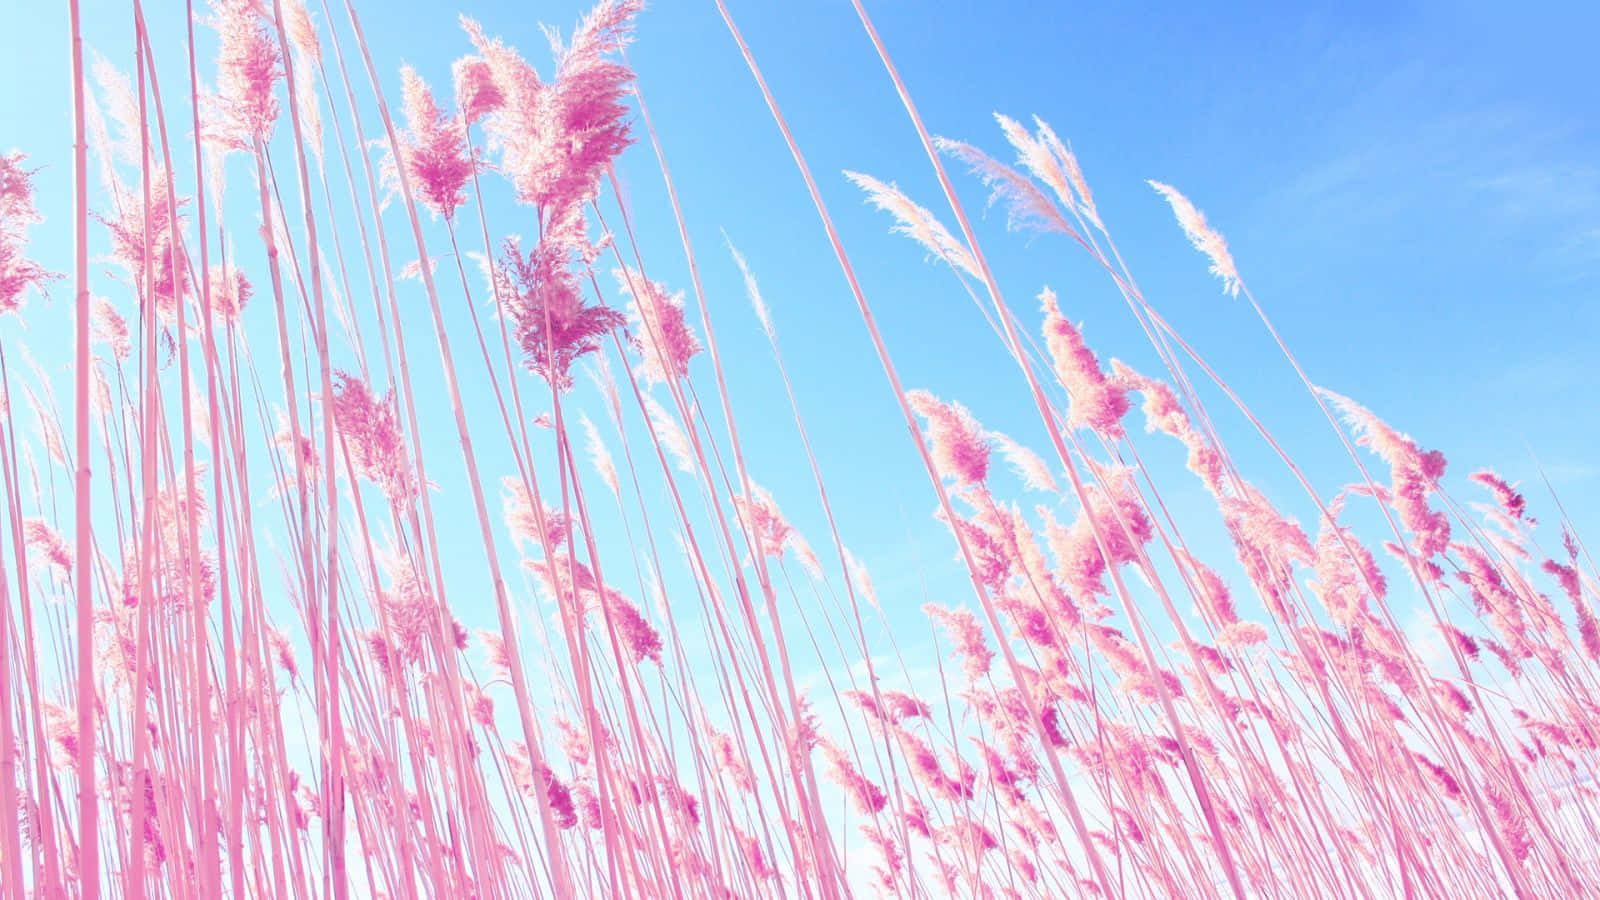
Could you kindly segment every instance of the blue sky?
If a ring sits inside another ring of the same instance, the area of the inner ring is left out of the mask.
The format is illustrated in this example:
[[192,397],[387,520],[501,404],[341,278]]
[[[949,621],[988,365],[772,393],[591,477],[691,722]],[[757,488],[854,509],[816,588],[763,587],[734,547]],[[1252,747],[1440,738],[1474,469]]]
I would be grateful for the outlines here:
[[[1224,297],[1144,179],[1179,186],[1228,238],[1244,276],[1316,381],[1355,398],[1452,460],[1453,477],[1490,465],[1531,490],[1536,513],[1554,519],[1531,462],[1535,452],[1582,527],[1600,524],[1586,508],[1600,481],[1593,385],[1600,372],[1600,130],[1592,95],[1600,70],[1588,45],[1600,15],[1590,4],[1547,4],[1513,15],[1494,3],[1234,4],[929,4],[878,1],[870,9],[932,131],[1003,153],[991,111],[1044,118],[1075,145],[1104,217],[1151,301],[1238,387],[1327,494],[1356,476],[1316,410],[1245,304]],[[641,17],[631,56],[683,200],[753,471],[820,549],[827,543],[780,385],[721,238],[725,229],[760,277],[849,544],[870,566],[885,603],[909,610],[927,599],[962,602],[958,581],[923,592],[929,577],[952,573],[949,542],[929,515],[935,503],[808,198],[757,91],[712,4],[659,2]],[[986,424],[1046,449],[1019,376],[954,280],[898,236],[838,173],[849,167],[892,181],[949,219],[910,124],[847,3],[730,3],[817,176],[906,382],[964,402]],[[39,204],[49,221],[33,232],[37,256],[54,270],[70,271],[70,106],[64,12],[46,3],[12,14],[0,61],[0,146],[23,150],[39,165]],[[1031,318],[1036,291],[1049,283],[1098,353],[1153,371],[1154,358],[1111,285],[1070,243],[1055,237],[1008,234],[997,211],[978,227],[1011,304]],[[393,97],[402,60],[444,86],[450,61],[469,50],[450,3],[365,3],[369,41]],[[653,277],[687,290],[689,280],[653,157],[640,145],[621,168]],[[581,4],[464,3],[462,8],[549,71],[537,21],[569,27]],[[49,350],[64,332],[68,288],[47,302],[32,298],[21,321],[0,322],[0,340],[27,343],[67,389],[67,360]],[[1283,470],[1236,417],[1222,416],[1235,453],[1274,495],[1310,519]],[[184,77],[179,4],[150,4],[168,104],[177,104]],[[124,6],[85,0],[88,44],[130,70]],[[462,478],[451,432],[429,433],[430,475],[445,485]],[[491,210],[497,234],[533,230],[526,213],[504,203]],[[463,489],[439,498],[442,515],[471,515]],[[257,305],[258,344],[276,346],[264,302]],[[970,210],[982,209],[982,191],[965,176],[957,179]],[[249,200],[241,163],[234,162],[231,203]],[[401,301],[423,316],[421,288],[407,282]],[[420,399],[441,424],[447,407],[441,392]],[[1176,466],[1176,450],[1148,438],[1151,455]],[[404,221],[390,210],[391,241],[405,247]],[[432,339],[419,317],[412,342],[425,353]],[[509,461],[488,458],[491,493]],[[202,36],[202,70],[210,70],[211,37]],[[431,376],[438,363],[428,354],[415,366]],[[458,331],[458,361],[471,351]]]

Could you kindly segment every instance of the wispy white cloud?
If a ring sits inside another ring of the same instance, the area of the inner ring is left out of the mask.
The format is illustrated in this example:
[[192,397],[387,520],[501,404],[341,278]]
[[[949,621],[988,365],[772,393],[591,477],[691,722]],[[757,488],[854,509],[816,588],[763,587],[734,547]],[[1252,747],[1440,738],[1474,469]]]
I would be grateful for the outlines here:
[[1456,75],[1451,69],[1411,61],[1361,79],[1345,74],[1344,100],[1320,111],[1309,133],[1311,150],[1289,165],[1281,186],[1265,199],[1266,213],[1278,222],[1291,210],[1320,232],[1358,234],[1398,217],[1412,218],[1418,209],[1436,209],[1441,216],[1464,217],[1490,232],[1533,239],[1542,245],[1526,261],[1544,276],[1568,281],[1592,276],[1600,249],[1600,165],[1593,161],[1582,124],[1561,120],[1539,110],[1501,98],[1463,100]]

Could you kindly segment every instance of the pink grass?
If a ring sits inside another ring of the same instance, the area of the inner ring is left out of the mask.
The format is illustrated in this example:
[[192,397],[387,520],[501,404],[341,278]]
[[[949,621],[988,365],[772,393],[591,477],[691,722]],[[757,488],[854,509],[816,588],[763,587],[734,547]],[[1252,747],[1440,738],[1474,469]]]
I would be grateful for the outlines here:
[[[1460,478],[1426,442],[1314,381],[1277,331],[1223,234],[1175,187],[1151,181],[1228,295],[1244,297],[1360,476],[1338,493],[1320,492],[1261,416],[1137,286],[1072,150],[1045,121],[996,116],[997,133],[955,142],[932,135],[863,4],[852,5],[937,179],[943,203],[927,206],[892,182],[857,173],[819,180],[729,7],[713,0],[800,174],[820,225],[910,441],[882,450],[923,479],[936,507],[916,550],[955,559],[966,579],[910,592],[927,563],[896,570],[863,553],[837,494],[777,326],[818,306],[756,282],[761,260],[706,258],[624,44],[651,40],[650,13],[631,0],[604,0],[537,63],[466,19],[451,77],[373,58],[356,5],[226,0],[187,12],[186,46],[161,46],[131,3],[132,38],[86,81],[79,2],[69,0],[72,207],[39,208],[34,147],[0,157],[0,322],[0,520],[0,806],[18,825],[0,834],[0,897],[908,897],[1583,896],[1600,890],[1600,575],[1554,492],[1527,492],[1486,468]],[[1043,454],[983,423],[992,394],[902,384],[895,347],[824,194],[854,188],[973,302],[1021,377],[1009,389],[1035,413]],[[1012,305],[961,196],[986,189],[1041,254],[1065,249],[1107,276],[1153,350],[1099,346],[1066,301],[1040,285],[1039,307]],[[751,340],[766,340],[788,413],[759,420],[747,404]],[[56,306],[37,236],[71,231],[73,299]],[[667,194],[659,210],[631,203],[625,175],[653,161]],[[1310,501],[1311,523],[1268,499],[1279,462]],[[70,352],[10,343],[22,326],[72,330]],[[741,278],[758,321],[731,314],[710,275]],[[806,465],[767,448],[782,419]],[[177,53],[188,55],[187,89],[160,82]],[[1243,417],[1207,408],[1196,371]],[[673,225],[678,240],[652,243],[645,216]],[[1214,516],[1180,513],[1183,491],[1215,506]],[[255,196],[226,197],[224,185],[248,176]],[[1275,465],[1246,470],[1259,438]],[[489,510],[493,484],[504,485],[504,520]],[[54,398],[70,358],[70,408]],[[103,243],[117,266],[90,264]]]

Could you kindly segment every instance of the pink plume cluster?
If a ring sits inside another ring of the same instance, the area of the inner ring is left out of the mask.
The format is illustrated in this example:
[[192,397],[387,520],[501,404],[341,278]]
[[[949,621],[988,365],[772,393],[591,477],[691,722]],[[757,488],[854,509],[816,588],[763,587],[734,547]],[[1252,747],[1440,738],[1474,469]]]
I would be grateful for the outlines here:
[[364,380],[343,372],[337,374],[333,407],[335,418],[346,449],[357,472],[372,480],[394,504],[404,504],[416,498],[417,485],[413,468],[409,460],[394,409],[394,390],[381,398],[375,395]]
[[990,203],[1002,203],[1007,210],[1009,227],[1017,229],[1074,235],[1076,231],[1059,208],[1039,185],[1018,171],[995,160],[977,147],[964,142],[938,138],[934,143],[940,151],[964,163],[991,190]]
[[1047,348],[1055,365],[1057,376],[1068,391],[1071,401],[1068,422],[1074,426],[1087,426],[1111,439],[1122,437],[1121,419],[1129,409],[1126,388],[1104,374],[1094,353],[1085,343],[1079,330],[1062,316],[1054,292],[1046,287],[1038,297],[1045,315],[1044,332]]
[[212,312],[228,323],[236,323],[253,294],[253,288],[247,277],[237,267],[224,266],[211,270],[210,287],[210,300]]
[[96,339],[110,345],[114,358],[120,361],[128,358],[132,351],[131,337],[126,321],[111,303],[103,298],[95,298],[92,304],[92,333]]
[[1236,297],[1243,285],[1224,237],[1209,225],[1205,217],[1188,199],[1175,188],[1157,181],[1149,181],[1150,186],[1167,200],[1184,232],[1196,249],[1205,254],[1211,262],[1211,273],[1221,279],[1226,293]]
[[25,542],[36,550],[63,575],[67,575],[72,569],[73,555],[65,540],[49,523],[36,519],[23,521],[23,532]]
[[0,314],[16,310],[28,289],[43,290],[44,285],[55,276],[24,255],[28,227],[43,221],[34,207],[32,182],[35,172],[24,168],[25,157],[19,152],[0,154]]
[[633,343],[644,359],[637,372],[647,383],[660,383],[686,377],[690,360],[702,350],[701,345],[685,321],[683,293],[669,295],[661,284],[647,280],[640,273],[619,268],[615,273],[619,290],[632,298],[628,308]]
[[452,66],[452,72],[456,106],[459,114],[467,126],[473,125],[503,106],[505,97],[495,80],[495,73],[488,62],[478,57],[469,56],[458,59]]
[[883,810],[887,802],[887,796],[881,788],[863,776],[849,756],[829,741],[823,740],[819,745],[830,766],[831,776],[843,789],[861,815],[870,816]]
[[[597,180],[629,142],[622,100],[632,80],[632,71],[608,57],[626,43],[639,4],[634,0],[605,0],[583,19],[567,45],[552,37],[557,60],[554,80],[545,83],[520,55],[497,40],[488,38],[474,21],[463,20],[469,36],[484,61],[503,101],[496,107],[478,100],[472,112],[488,114],[484,122],[491,148],[501,153],[501,167],[516,187],[519,200],[542,209],[585,203],[597,188]],[[470,92],[477,98],[486,98],[479,74],[479,85]]]
[[446,115],[440,110],[432,92],[413,68],[406,66],[401,69],[404,104],[409,129],[403,154],[407,172],[414,181],[423,203],[437,215],[450,218],[466,199],[463,189],[473,174],[474,164],[466,145],[466,131],[462,122]]
[[1034,117],[1035,134],[1030,135],[1025,127],[1013,119],[997,113],[995,118],[1007,140],[1017,150],[1019,163],[1037,179],[1049,186],[1064,207],[1075,212],[1097,228],[1102,227],[1094,200],[1074,153],[1057,136],[1053,129],[1041,119]]
[[558,222],[559,230],[547,231],[536,247],[525,256],[517,239],[507,239],[503,244],[496,274],[498,295],[515,325],[515,338],[524,351],[527,367],[561,390],[572,386],[571,367],[580,357],[599,351],[602,337],[625,322],[624,316],[607,306],[586,303],[569,266],[575,261],[581,262],[593,252],[581,236],[581,221],[570,218]]
[[751,497],[734,498],[735,507],[744,523],[747,531],[755,536],[758,550],[766,557],[780,558],[791,545],[803,554],[808,549],[797,543],[802,540],[783,516],[771,494],[760,486],[753,486]]
[[[165,315],[175,316],[177,304],[189,294],[189,264],[173,228],[173,210],[184,207],[184,200],[177,197],[168,172],[156,170],[148,183],[149,205],[147,210],[138,192],[125,204],[116,217],[101,219],[110,233],[113,260],[123,267],[138,294],[144,298],[148,284],[149,297]],[[180,231],[185,223],[180,215],[176,222]]]
[[871,204],[894,217],[896,223],[894,231],[912,239],[921,245],[931,254],[958,270],[976,279],[982,277],[975,260],[968,249],[927,209],[916,204],[892,183],[886,183],[860,173],[845,171],[846,177],[866,194]]
[[321,43],[305,0],[283,0],[284,22],[287,36],[294,49],[313,64],[320,64],[322,55]]
[[217,126],[216,136],[231,146],[247,147],[254,141],[264,141],[270,136],[280,109],[275,93],[275,83],[283,74],[281,51],[270,33],[270,13],[262,7],[261,0],[213,0],[213,22],[219,41],[217,82],[218,100],[223,119]]
[[1438,451],[1423,451],[1409,437],[1394,430],[1368,410],[1346,397],[1324,390],[1322,394],[1340,409],[1358,434],[1358,443],[1369,447],[1391,467],[1392,477],[1389,493],[1404,525],[1413,532],[1413,549],[1424,561],[1444,550],[1450,542],[1451,530],[1447,516],[1429,508],[1428,497],[1434,491],[1446,468],[1445,457]]
[[988,441],[979,425],[960,404],[946,404],[926,391],[913,391],[907,395],[913,409],[928,421],[936,461],[942,474],[968,486],[981,484],[987,477],[991,451]]

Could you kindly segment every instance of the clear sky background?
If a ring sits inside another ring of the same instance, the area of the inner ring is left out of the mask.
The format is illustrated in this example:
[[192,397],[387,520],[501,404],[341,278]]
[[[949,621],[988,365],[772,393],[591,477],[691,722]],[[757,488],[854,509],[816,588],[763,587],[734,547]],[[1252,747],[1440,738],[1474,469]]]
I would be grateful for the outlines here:
[[[1600,312],[1600,63],[1591,45],[1600,17],[1595,4],[1401,3],[925,3],[879,0],[869,7],[931,130],[1009,156],[990,115],[1041,116],[1074,145],[1105,218],[1147,296],[1255,406],[1326,495],[1357,477],[1331,433],[1247,306],[1224,296],[1145,179],[1178,185],[1228,238],[1241,271],[1315,381],[1355,398],[1450,460],[1455,494],[1478,499],[1459,479],[1487,465],[1529,488],[1535,516],[1555,519],[1534,467],[1535,453],[1578,521],[1595,540]],[[963,603],[949,540],[929,517],[935,503],[806,193],[746,68],[711,2],[659,1],[642,15],[630,54],[684,204],[753,471],[820,550],[827,542],[777,376],[720,235],[725,229],[762,282],[848,543],[872,570],[886,608],[911,610],[927,599]],[[953,278],[889,228],[839,173],[849,167],[890,181],[950,219],[911,126],[847,2],[729,2],[808,156],[906,382],[964,402],[985,424],[1047,449],[1019,375]],[[20,149],[41,165],[35,253],[49,269],[70,272],[70,108],[65,11],[59,3],[23,2],[10,10],[0,42],[0,147]],[[1035,323],[1033,296],[1048,283],[1099,354],[1154,372],[1156,360],[1109,281],[1064,238],[1007,234],[996,210],[979,229],[1012,306]],[[396,98],[402,60],[444,89],[450,61],[471,49],[456,23],[458,5],[549,73],[539,21],[569,28],[583,7],[571,2],[398,3],[362,3],[372,51]],[[653,277],[687,290],[687,273],[652,154],[640,145],[621,170]],[[20,319],[0,322],[0,340],[28,343],[68,397],[67,285],[48,301],[31,298]],[[1222,421],[1248,474],[1314,527],[1286,474],[1237,416]],[[177,105],[184,82],[181,3],[148,4],[169,104]],[[84,0],[88,44],[131,71],[126,4]],[[442,515],[470,515],[452,431],[430,432],[430,476],[446,487]],[[533,231],[527,212],[503,203],[490,211],[497,234]],[[417,348],[431,346],[420,285],[405,285]],[[1209,503],[1180,469],[1166,483],[1197,510]],[[276,346],[264,300],[247,321],[264,347]],[[442,426],[447,401],[426,377],[424,402]],[[235,160],[230,203],[248,202],[248,177]],[[1181,467],[1177,448],[1146,438],[1160,465]],[[983,191],[965,175],[957,179],[971,210],[983,209]],[[393,241],[409,242],[397,209],[389,210]],[[202,36],[202,71],[212,72],[213,40]],[[510,462],[491,458],[483,466],[496,482]],[[496,428],[486,409],[474,427]]]

